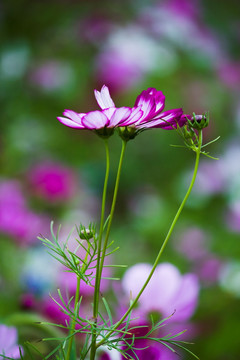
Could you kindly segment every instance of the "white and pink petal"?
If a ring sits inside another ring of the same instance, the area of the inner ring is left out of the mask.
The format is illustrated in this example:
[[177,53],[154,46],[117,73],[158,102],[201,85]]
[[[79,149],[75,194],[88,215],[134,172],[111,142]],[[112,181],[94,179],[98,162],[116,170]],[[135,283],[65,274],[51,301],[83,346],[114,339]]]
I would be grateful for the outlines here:
[[105,85],[103,85],[100,91],[96,90],[94,90],[95,97],[97,101],[98,104],[102,110],[111,107],[115,107],[115,105],[110,95],[110,93],[108,87]]
[[98,111],[93,111],[88,113],[83,117],[82,122],[85,128],[92,130],[96,129],[95,130],[103,128],[109,124],[109,120],[107,116],[101,111],[100,111],[96,110]]

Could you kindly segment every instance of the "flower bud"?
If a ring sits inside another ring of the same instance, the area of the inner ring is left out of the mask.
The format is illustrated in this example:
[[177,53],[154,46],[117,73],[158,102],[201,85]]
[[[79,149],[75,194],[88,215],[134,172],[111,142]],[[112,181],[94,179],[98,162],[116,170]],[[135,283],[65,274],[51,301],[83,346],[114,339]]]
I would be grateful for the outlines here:
[[194,112],[193,115],[189,121],[188,119],[188,123],[190,130],[191,128],[195,129],[200,130],[208,126],[209,122],[209,117],[208,113],[206,113],[202,115],[196,115]]
[[139,131],[133,126],[126,126],[124,127],[119,127],[118,130],[119,135],[123,140],[127,141],[135,138]]
[[80,238],[85,240],[89,240],[93,238],[95,234],[95,233],[96,232],[91,229],[82,229],[79,234]]

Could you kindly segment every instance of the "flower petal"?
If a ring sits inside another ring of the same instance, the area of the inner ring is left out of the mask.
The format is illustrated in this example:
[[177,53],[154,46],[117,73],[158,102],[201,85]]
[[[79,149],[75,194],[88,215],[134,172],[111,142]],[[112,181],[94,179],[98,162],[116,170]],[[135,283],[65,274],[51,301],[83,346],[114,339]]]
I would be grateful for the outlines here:
[[108,87],[105,85],[103,85],[100,92],[98,90],[94,90],[96,101],[97,99],[98,105],[99,105],[101,109],[105,109],[111,107],[115,107],[115,105],[110,95]]
[[122,123],[121,122],[121,126],[129,126],[134,124],[142,117],[143,113],[142,109],[141,111],[141,106],[139,106],[137,107],[132,109],[131,114],[127,120]]
[[[181,108],[179,109],[175,109],[164,112],[157,116],[157,119],[155,119],[148,121],[140,123],[137,127],[138,129],[151,128],[161,128],[167,130],[172,130],[177,127],[177,125],[183,113],[182,109]],[[181,121],[179,125],[183,126],[185,122]]]
[[119,125],[121,125],[131,114],[131,109],[127,107],[120,107],[122,108],[117,108],[110,119],[110,123],[109,127],[113,127]]
[[102,112],[97,110],[98,111],[94,111],[90,112],[83,117],[82,122],[85,128],[90,129],[99,129],[103,128],[108,125],[109,121],[108,117]]
[[73,121],[69,119],[62,117],[57,117],[58,120],[63,124],[69,127],[74,128],[83,129],[84,127],[84,126]]
[[72,128],[84,128],[84,126],[82,124],[82,119],[85,114],[83,113],[77,113],[71,110],[65,110],[63,113],[64,116],[66,116],[66,118],[64,117],[57,117],[58,120],[65,125]]

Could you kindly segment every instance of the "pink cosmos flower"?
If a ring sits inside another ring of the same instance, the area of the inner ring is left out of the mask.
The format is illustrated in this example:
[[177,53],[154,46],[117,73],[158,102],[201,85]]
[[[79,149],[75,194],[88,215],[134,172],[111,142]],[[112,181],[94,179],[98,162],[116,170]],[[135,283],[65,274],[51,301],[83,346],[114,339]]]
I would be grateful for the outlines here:
[[[19,347],[17,344],[17,331],[15,327],[9,327],[5,325],[1,324],[0,325],[0,355],[3,355],[11,358],[16,359],[20,358],[20,354]],[[0,356],[0,359],[5,359],[1,356]]]
[[[186,123],[186,119],[181,108],[170,110],[163,112],[162,111],[165,105],[165,97],[161,91],[158,91],[154,88],[149,88],[141,93],[137,98],[133,108],[125,107],[116,108],[114,103],[111,97],[107,86],[103,85],[103,86],[100,92],[95,89],[95,97],[102,111],[97,110],[87,113],[77,113],[71,110],[65,110],[63,114],[66,117],[58,117],[58,120],[65,125],[74,128],[82,129],[97,130],[100,135],[109,137],[112,134],[115,127],[127,127],[130,132],[128,130],[128,139],[135,137],[138,132],[151,128],[162,128],[168,130],[170,130],[177,127],[177,125],[182,126]],[[125,133],[122,137],[126,138],[127,134]],[[109,132],[105,131],[107,129],[113,130]]]
[[[199,285],[197,277],[193,274],[189,273],[184,275],[181,275],[178,269],[173,265],[169,263],[163,263],[157,266],[156,270],[147,287],[139,299],[139,305],[133,313],[133,317],[140,316],[146,317],[150,312],[159,312],[164,318],[174,314],[168,321],[180,322],[187,321],[193,314],[196,308],[197,304],[199,289]],[[151,265],[142,263],[134,265],[125,272],[122,282],[123,288],[126,294],[132,294],[133,299],[135,298],[147,278],[151,269]]]
[[52,162],[42,162],[30,170],[29,177],[29,181],[32,188],[36,195],[52,203],[55,202],[59,202],[68,200],[72,198],[76,192],[77,182],[74,175],[72,171],[60,164]]
[[24,195],[20,185],[17,181],[7,179],[0,182],[0,232],[4,233],[16,239],[16,241],[22,245],[28,245],[32,243],[37,241],[37,235],[45,228],[47,221],[46,216],[39,215],[30,210],[27,205]]

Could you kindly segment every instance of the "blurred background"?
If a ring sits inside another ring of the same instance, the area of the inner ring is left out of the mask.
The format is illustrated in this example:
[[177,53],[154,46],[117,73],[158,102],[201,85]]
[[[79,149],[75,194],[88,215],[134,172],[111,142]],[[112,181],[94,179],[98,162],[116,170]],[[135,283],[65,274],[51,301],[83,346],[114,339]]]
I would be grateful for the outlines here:
[[[166,110],[183,106],[185,113],[210,113],[210,126],[203,131],[206,142],[220,136],[219,140],[208,148],[211,155],[220,159],[214,160],[202,156],[197,182],[162,259],[175,265],[181,273],[192,273],[196,275],[200,285],[198,304],[192,317],[188,338],[196,344],[190,348],[203,360],[239,360],[240,304],[240,107],[239,99],[240,87],[240,6],[239,1],[175,0],[158,1],[136,0],[109,1],[43,0],[1,0],[0,5],[0,99],[1,103],[0,144],[0,322],[18,327],[19,343],[44,336],[46,331],[31,324],[31,316],[60,320],[49,302],[48,294],[67,281],[36,238],[40,234],[50,236],[50,221],[53,220],[56,228],[62,223],[61,235],[63,239],[73,226],[81,222],[87,226],[90,220],[99,222],[101,195],[105,169],[103,141],[93,133],[67,128],[55,119],[66,109],[84,112],[99,109],[92,90],[108,85],[116,106],[133,106],[138,93],[149,87],[155,87],[166,95]],[[169,146],[182,143],[176,132],[160,130],[146,131],[128,144],[121,180],[112,237],[120,249],[115,255],[114,261],[130,265],[153,261],[190,180],[194,164],[194,154],[187,150]],[[121,142],[119,136],[113,136],[110,140],[112,162],[109,195],[113,189]],[[41,343],[41,351],[47,351],[46,344]],[[182,359],[188,359],[191,355],[183,355]]]

